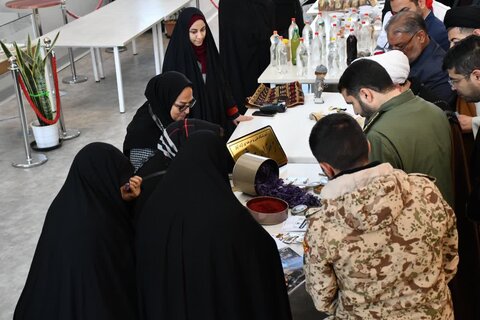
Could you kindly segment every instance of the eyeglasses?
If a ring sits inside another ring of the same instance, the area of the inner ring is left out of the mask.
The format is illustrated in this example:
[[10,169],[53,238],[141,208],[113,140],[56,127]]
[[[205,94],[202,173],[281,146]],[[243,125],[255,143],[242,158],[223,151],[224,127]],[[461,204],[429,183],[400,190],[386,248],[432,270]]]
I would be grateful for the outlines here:
[[189,108],[192,109],[196,103],[196,99],[194,97],[190,102],[183,104],[179,104],[175,102],[174,105],[178,108],[180,112],[184,112],[185,111]]
[[448,83],[449,83],[451,87],[455,87],[459,82],[465,79],[469,78],[470,75],[465,75],[461,78],[457,79],[451,79],[453,78],[448,79]]
[[404,49],[409,45],[413,38],[417,35],[420,30],[416,32],[415,32],[405,44],[401,45],[395,45],[393,46],[388,43],[385,44],[384,49],[385,52],[393,50],[398,50],[404,52]]

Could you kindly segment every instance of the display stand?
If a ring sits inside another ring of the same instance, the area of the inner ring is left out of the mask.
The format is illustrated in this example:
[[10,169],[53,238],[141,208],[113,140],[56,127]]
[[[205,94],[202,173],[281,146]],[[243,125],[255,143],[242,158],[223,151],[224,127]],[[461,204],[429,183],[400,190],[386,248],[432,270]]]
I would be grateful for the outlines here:
[[[13,1],[6,2],[5,6],[12,9],[27,9],[32,10],[33,38],[35,39],[43,35],[43,32],[40,18],[38,9],[42,8],[46,8],[62,4],[60,0],[11,0]],[[51,89],[50,73],[47,67],[45,80],[49,92],[53,92]],[[50,98],[52,105],[54,105],[53,98],[52,100],[53,95],[51,95]]]
[[[68,77],[64,77],[62,80],[63,83],[68,84],[75,84],[84,82],[88,80],[89,79],[85,76],[76,74],[75,62],[74,60],[73,49],[69,46],[68,51],[70,66],[72,75]],[[61,2],[61,8],[64,24],[64,25],[68,24],[68,19],[66,7],[66,2],[67,1],[63,0]]]
[[15,85],[15,90],[19,111],[19,115],[21,123],[22,129],[23,138],[25,154],[25,158],[12,161],[12,166],[18,168],[28,168],[35,167],[41,165],[49,159],[44,154],[38,153],[32,153],[28,141],[28,130],[26,118],[25,110],[22,99],[22,95],[20,89],[18,79],[19,75],[19,71],[18,66],[16,62],[16,59],[13,55],[9,60],[10,64],[10,68]]
[[[75,138],[79,136],[80,135],[80,131],[76,129],[66,129],[63,113],[63,109],[57,107],[57,112],[60,112],[60,116],[59,120],[60,124],[61,134],[60,138],[64,140],[67,140]],[[55,52],[52,50],[49,57],[50,61],[50,64],[52,68],[53,72],[57,72],[56,68],[53,68],[55,59]],[[48,38],[44,38],[44,42],[47,53],[50,50],[51,46],[51,40]]]

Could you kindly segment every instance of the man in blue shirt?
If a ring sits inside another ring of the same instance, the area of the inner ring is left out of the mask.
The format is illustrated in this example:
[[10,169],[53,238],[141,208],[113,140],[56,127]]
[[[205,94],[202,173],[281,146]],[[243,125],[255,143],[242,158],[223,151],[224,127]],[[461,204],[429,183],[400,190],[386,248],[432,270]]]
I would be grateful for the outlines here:
[[390,4],[392,9],[392,16],[402,11],[412,11],[416,12],[421,15],[425,22],[428,35],[439,44],[442,49],[446,51],[449,49],[449,43],[446,29],[442,21],[437,18],[430,9],[427,5],[426,0],[390,0]]
[[422,17],[418,13],[411,11],[402,11],[392,17],[386,27],[388,41],[390,45],[388,49],[394,49],[402,51],[408,57],[410,65],[410,73],[409,78],[414,78],[441,100],[449,103],[452,98],[453,93],[450,86],[447,72],[441,69],[445,52],[437,43],[428,36],[425,22]]

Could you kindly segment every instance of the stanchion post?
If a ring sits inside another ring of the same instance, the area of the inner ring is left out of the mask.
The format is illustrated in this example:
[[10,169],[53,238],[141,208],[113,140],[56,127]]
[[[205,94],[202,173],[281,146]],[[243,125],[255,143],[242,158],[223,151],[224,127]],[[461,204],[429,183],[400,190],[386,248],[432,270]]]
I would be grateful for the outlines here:
[[[79,136],[80,135],[80,131],[76,129],[66,129],[63,113],[63,108],[57,108],[60,106],[56,106],[56,111],[61,113],[59,118],[61,133],[61,137],[63,140],[67,140],[75,138]],[[55,58],[55,54],[54,49],[50,51],[49,59],[50,65],[52,72],[52,74],[58,72],[52,67],[54,66],[53,61]],[[48,38],[44,38],[44,45],[47,53],[49,51],[51,47],[51,40]],[[60,97],[57,98],[60,99]],[[54,86],[55,88],[55,83]]]
[[[70,67],[72,75],[68,77],[63,78],[61,82],[68,84],[75,84],[84,82],[88,80],[89,79],[85,76],[76,74],[76,70],[73,52],[73,50],[70,46],[68,49],[68,54],[70,63]],[[63,19],[64,25],[68,24],[68,19],[66,5],[66,0],[62,0],[61,4],[61,8]]]
[[33,167],[38,166],[46,162],[48,159],[44,154],[36,153],[32,153],[28,141],[28,130],[26,116],[24,107],[22,99],[22,94],[20,89],[18,80],[19,74],[19,70],[18,66],[16,62],[16,58],[17,57],[13,56],[9,58],[10,65],[9,70],[11,70],[12,77],[14,81],[15,92],[16,94],[19,111],[19,115],[22,128],[23,140],[25,152],[25,159],[17,160],[12,161],[12,166],[19,168],[29,168]]

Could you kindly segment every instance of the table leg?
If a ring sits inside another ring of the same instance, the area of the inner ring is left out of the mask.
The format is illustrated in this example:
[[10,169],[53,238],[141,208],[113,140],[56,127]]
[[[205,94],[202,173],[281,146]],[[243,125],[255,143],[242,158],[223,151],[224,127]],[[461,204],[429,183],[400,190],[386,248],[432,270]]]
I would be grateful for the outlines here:
[[161,26],[160,24],[156,24],[157,28],[159,31],[158,33],[157,31],[158,37],[159,47],[160,63],[161,67],[163,65],[164,53],[165,52],[163,40],[163,34],[161,31]]
[[94,75],[95,82],[100,82],[100,79],[98,74],[97,63],[95,55],[95,48],[91,47],[90,50],[91,58],[92,62],[92,66]]
[[132,53],[133,55],[137,55],[136,39],[133,39],[132,42]]
[[33,9],[32,19],[33,29],[33,38],[36,39],[42,35],[43,35],[40,19],[38,9]]
[[[99,66],[99,74],[101,79],[104,79],[105,77],[104,73],[103,60],[102,53],[100,49],[98,48],[96,48],[96,55]],[[119,51],[122,51],[120,47]]]
[[117,46],[113,48],[115,66],[117,82],[117,86],[119,103],[119,109],[120,113],[124,113],[125,111],[124,99],[123,86],[122,76],[121,69],[121,65],[119,53],[119,47]]
[[155,69],[156,75],[160,74],[161,73],[161,69],[159,53],[158,37],[158,33],[157,26],[156,24],[152,26],[152,33],[153,43],[154,55]]

